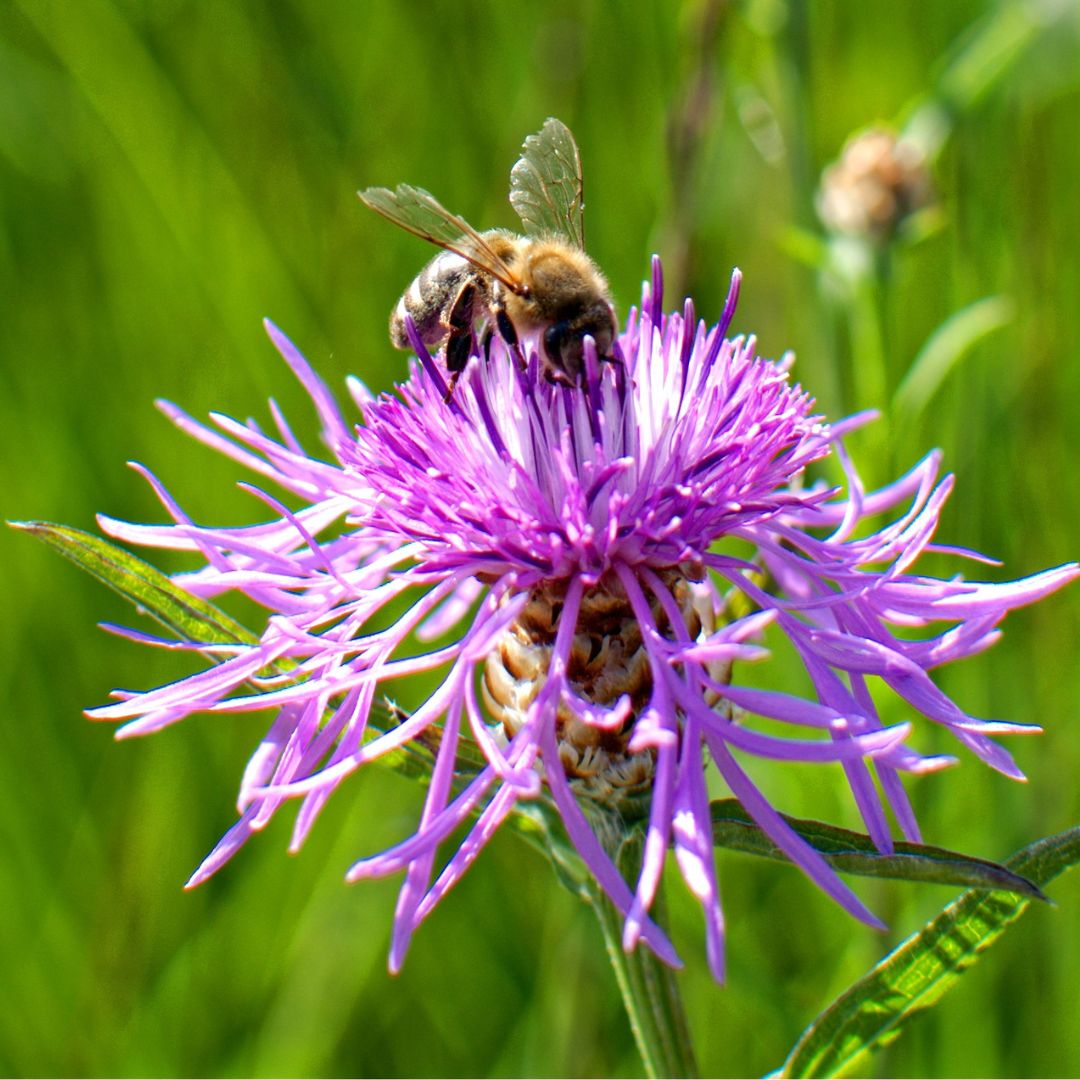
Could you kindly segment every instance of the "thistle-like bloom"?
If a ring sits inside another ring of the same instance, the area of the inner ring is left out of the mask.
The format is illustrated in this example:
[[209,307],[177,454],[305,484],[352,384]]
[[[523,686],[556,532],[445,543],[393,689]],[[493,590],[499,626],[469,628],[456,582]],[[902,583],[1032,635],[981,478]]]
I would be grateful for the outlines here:
[[[404,871],[389,962],[399,968],[412,934],[521,800],[551,799],[584,863],[625,917],[624,945],[644,941],[671,965],[679,958],[649,914],[669,848],[704,911],[709,965],[723,978],[723,938],[707,789],[710,767],[780,849],[854,916],[876,924],[866,907],[765,799],[748,770],[754,758],[841,764],[866,828],[882,852],[891,850],[887,808],[908,840],[920,835],[898,774],[934,771],[953,759],[923,756],[906,744],[911,724],[883,727],[870,689],[875,679],[1006,776],[1022,776],[1008,753],[990,736],[1038,729],[970,717],[933,683],[931,669],[986,649],[1007,611],[1041,598],[1078,575],[1074,564],[1004,584],[934,579],[913,570],[932,538],[952,483],[933,453],[889,487],[866,494],[840,442],[859,419],[828,427],[788,375],[789,363],[758,360],[753,338],[726,339],[738,289],[737,273],[718,327],[696,322],[690,301],[682,314],[663,315],[658,262],[639,311],[632,311],[609,364],[587,347],[584,384],[573,388],[545,381],[531,340],[520,354],[493,337],[487,359],[473,359],[449,399],[439,364],[414,340],[420,362],[393,395],[372,396],[358,381],[349,384],[361,421],[351,428],[317,375],[276,327],[269,334],[314,401],[332,461],[309,457],[274,408],[277,435],[218,416],[215,431],[166,406],[178,426],[272,482],[303,504],[297,510],[254,488],[273,513],[265,524],[227,529],[196,526],[147,473],[174,522],[157,527],[101,520],[107,532],[129,542],[198,553],[206,566],[176,579],[202,598],[238,590],[269,612],[257,644],[194,646],[215,664],[199,674],[92,711],[95,718],[126,721],[121,737],[149,733],[193,714],[272,711],[275,717],[242,778],[238,820],[192,877],[191,886],[208,878],[291,797],[302,798],[292,844],[299,846],[334,788],[357,769],[417,740],[433,751],[431,776],[416,832],[395,847],[355,863],[349,880]],[[637,881],[625,883],[590,822],[589,807],[635,796],[648,807],[643,859]],[[793,645],[813,692],[806,697],[739,684],[740,661],[762,661],[764,631]],[[386,730],[373,731],[374,708],[401,678],[435,675],[431,696]],[[833,454],[843,467],[846,491],[806,481],[803,470]],[[470,821],[470,832],[436,874],[438,845]]]

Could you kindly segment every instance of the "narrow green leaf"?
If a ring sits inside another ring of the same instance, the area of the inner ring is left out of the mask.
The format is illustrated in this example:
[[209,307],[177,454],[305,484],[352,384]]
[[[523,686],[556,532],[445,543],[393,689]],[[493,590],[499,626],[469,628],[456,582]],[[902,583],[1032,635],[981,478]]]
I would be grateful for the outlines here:
[[777,233],[777,245],[782,252],[799,263],[816,270],[823,269],[827,263],[829,254],[827,244],[818,234],[796,226],[789,226]]
[[[828,824],[784,816],[787,823],[838,871],[856,875],[966,886],[983,890],[1004,890],[1039,899],[1045,899],[1040,889],[1024,877],[1000,864],[929,845],[897,842],[893,855],[881,854],[868,836]],[[711,803],[714,845],[787,862],[787,857],[754,822],[737,799],[724,799]]]
[[[801,1037],[777,1075],[783,1077],[833,1077],[848,1069],[861,1055],[895,1040],[913,1017],[934,1005],[1028,907],[1030,898],[1003,891],[986,892],[969,890],[946,908],[937,918],[904,942],[818,1016]],[[1043,887],[1062,872],[1080,862],[1080,826],[1025,847],[1007,862],[1009,869]]]
[[1014,315],[1014,304],[1007,297],[993,296],[972,303],[949,317],[930,336],[911,365],[894,395],[893,406],[897,414],[906,420],[918,416],[940,387],[948,374],[981,339],[1010,322]]
[[117,545],[79,529],[45,522],[11,522],[12,527],[28,532],[72,561],[81,568],[124,597],[164,626],[188,641],[253,645],[258,639],[252,633],[214,605],[185,591],[159,570]]
[[[185,591],[159,570],[111,542],[75,528],[42,522],[10,522],[10,526],[29,533],[66,557],[185,641],[248,645],[257,643],[257,636],[214,605]],[[415,745],[399,749],[380,758],[381,763],[402,775],[426,782],[432,773],[432,748],[419,739]],[[400,723],[405,714],[392,703],[374,706],[365,741],[369,741]],[[272,668],[283,672],[289,670],[292,662],[280,659]]]
[[937,96],[952,113],[962,116],[973,108],[996,87],[1000,87],[1030,46],[1052,27],[1057,18],[1067,14],[1071,5],[1065,4],[1056,5],[1032,3],[1002,3],[993,5],[988,13],[969,28],[949,50],[937,81]]

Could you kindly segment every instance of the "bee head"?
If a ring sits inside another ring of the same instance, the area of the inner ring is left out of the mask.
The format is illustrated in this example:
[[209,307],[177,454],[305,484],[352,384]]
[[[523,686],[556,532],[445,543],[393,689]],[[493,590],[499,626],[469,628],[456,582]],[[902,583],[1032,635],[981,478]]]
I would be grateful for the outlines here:
[[599,301],[574,317],[560,320],[547,327],[543,335],[543,350],[550,366],[549,375],[556,381],[569,381],[577,386],[584,368],[584,336],[593,337],[599,358],[610,358],[616,330],[614,315],[610,303]]

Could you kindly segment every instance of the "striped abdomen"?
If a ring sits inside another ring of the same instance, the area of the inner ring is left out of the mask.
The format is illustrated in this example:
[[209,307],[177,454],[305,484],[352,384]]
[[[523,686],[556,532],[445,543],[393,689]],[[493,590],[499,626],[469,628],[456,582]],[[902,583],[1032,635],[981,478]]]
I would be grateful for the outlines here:
[[[401,349],[410,349],[405,323],[406,314],[412,318],[419,336],[426,346],[438,345],[445,339],[449,331],[446,317],[466,284],[476,281],[481,274],[470,262],[453,252],[443,251],[434,257],[421,271],[398,302],[390,318],[390,334],[393,345]],[[471,309],[459,313],[471,324],[473,313]]]

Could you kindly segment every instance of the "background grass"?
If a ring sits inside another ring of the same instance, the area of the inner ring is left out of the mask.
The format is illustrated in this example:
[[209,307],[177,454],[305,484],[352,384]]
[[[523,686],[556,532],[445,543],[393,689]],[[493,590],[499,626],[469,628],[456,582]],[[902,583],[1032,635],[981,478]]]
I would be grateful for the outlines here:
[[[623,306],[635,301],[651,250],[666,256],[675,302],[685,288],[714,319],[735,263],[746,273],[736,330],[756,330],[765,356],[796,349],[799,375],[830,415],[887,402],[923,341],[951,312],[984,295],[1010,296],[1015,320],[979,345],[917,420],[892,424],[865,464],[879,479],[938,444],[960,479],[941,536],[1000,556],[1014,577],[1079,556],[1080,336],[1080,55],[1075,7],[1066,3],[806,4],[777,0],[675,5],[586,0],[542,4],[79,0],[9,0],[0,7],[0,508],[4,517],[54,519],[89,528],[96,510],[136,520],[161,517],[147,487],[121,465],[126,458],[150,464],[201,522],[253,520],[260,510],[234,488],[239,470],[177,434],[150,404],[161,395],[192,411],[263,416],[271,394],[314,446],[310,411],[258,326],[265,314],[283,326],[334,386],[350,371],[383,388],[404,370],[384,338],[387,311],[430,252],[359,205],[355,188],[404,180],[427,186],[477,225],[512,224],[505,184],[522,137],[554,113],[575,130],[586,162],[589,243]],[[264,722],[197,718],[154,739],[118,745],[79,715],[116,686],[151,687],[182,672],[178,660],[108,638],[93,623],[130,617],[121,602],[27,538],[5,531],[0,556],[12,605],[0,623],[0,1073],[27,1075],[634,1075],[640,1068],[591,914],[561,890],[543,861],[510,836],[499,838],[419,935],[401,977],[384,971],[395,882],[343,886],[348,864],[405,834],[419,806],[416,789],[372,769],[338,792],[301,856],[286,859],[287,822],[279,821],[206,887],[186,895],[180,885],[229,824],[238,776]],[[684,984],[703,1071],[716,1075],[760,1074],[775,1066],[820,1006],[950,898],[949,891],[882,882],[857,887],[893,929],[881,936],[854,923],[793,871],[734,856],[719,857],[730,931],[730,984],[713,987],[702,962],[699,922],[680,885],[670,889],[676,939],[688,961]],[[897,252],[879,299],[886,359],[884,400],[854,400],[859,353],[813,270],[791,257],[790,228],[812,229],[815,179],[853,129],[902,114],[949,67],[986,26],[999,26],[935,170],[943,225],[931,239]],[[1045,724],[1045,736],[1011,744],[1033,783],[1015,786],[964,755],[960,768],[910,785],[928,840],[994,858],[1080,820],[1077,641],[1080,590],[1014,617],[995,652],[940,678],[971,712]],[[1066,878],[1052,888],[1060,907],[1032,911],[950,998],[865,1070],[886,1075],[1080,1075],[1080,882]],[[840,775],[829,770],[760,776],[783,808],[853,824]],[[928,729],[919,747],[945,748]]]

